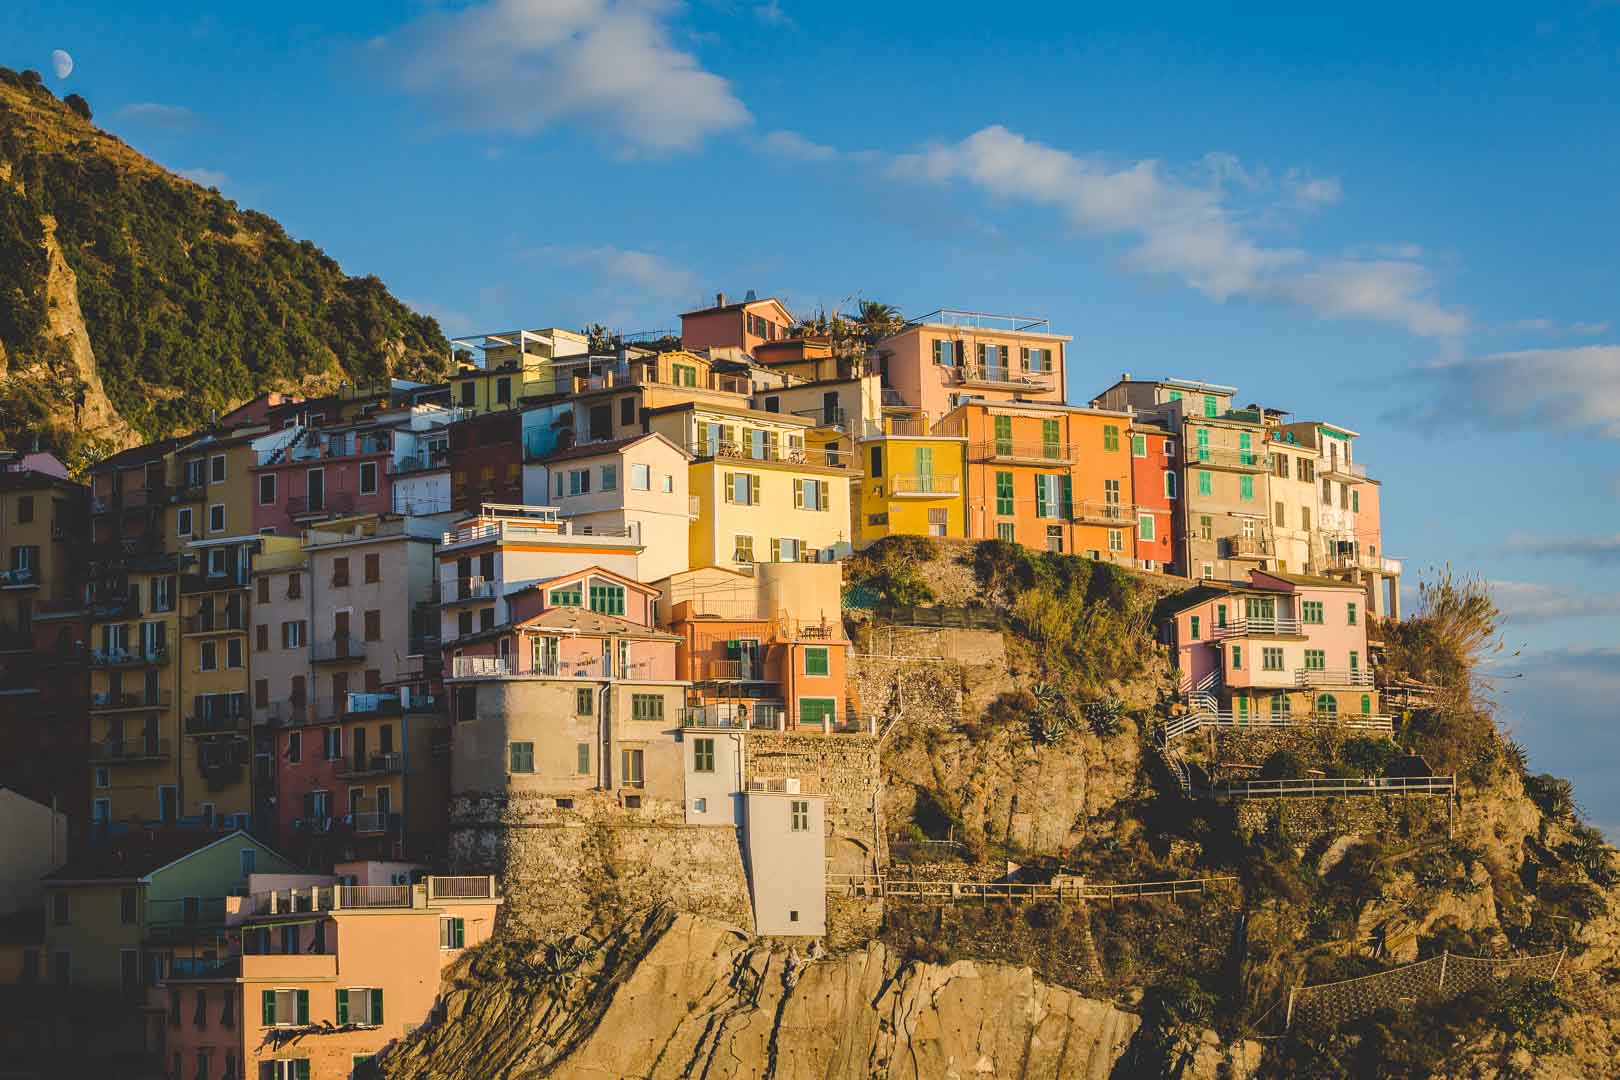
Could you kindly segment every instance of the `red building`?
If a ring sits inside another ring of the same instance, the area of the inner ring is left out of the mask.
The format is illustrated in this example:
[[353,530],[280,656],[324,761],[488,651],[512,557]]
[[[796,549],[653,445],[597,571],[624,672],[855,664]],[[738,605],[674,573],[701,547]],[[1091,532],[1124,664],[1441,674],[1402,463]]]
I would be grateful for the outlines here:
[[252,470],[254,532],[272,530],[279,535],[297,535],[311,522],[338,516],[392,512],[393,432],[388,426],[370,422],[330,426],[296,425],[260,440],[260,445],[272,437],[280,441],[258,450]]
[[477,513],[482,503],[523,504],[523,443],[522,412],[497,412],[454,424],[450,428],[451,496],[453,510],[463,513]]
[[1176,440],[1169,430],[1138,420],[1131,424],[1132,483],[1138,518],[1136,557],[1143,568],[1174,574],[1182,569],[1174,566],[1175,552],[1183,549],[1174,533],[1183,519],[1174,512],[1179,497]]

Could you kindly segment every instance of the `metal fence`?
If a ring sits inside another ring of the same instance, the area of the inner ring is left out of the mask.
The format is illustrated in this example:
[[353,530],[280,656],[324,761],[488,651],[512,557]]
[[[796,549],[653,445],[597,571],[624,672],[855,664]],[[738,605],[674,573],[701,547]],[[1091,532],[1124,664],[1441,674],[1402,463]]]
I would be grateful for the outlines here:
[[1310,986],[1297,986],[1289,992],[1285,1026],[1334,1027],[1384,1009],[1401,1010],[1448,999],[1514,977],[1558,978],[1567,949],[1534,957],[1499,959],[1469,957],[1448,953],[1387,971],[1346,980]]

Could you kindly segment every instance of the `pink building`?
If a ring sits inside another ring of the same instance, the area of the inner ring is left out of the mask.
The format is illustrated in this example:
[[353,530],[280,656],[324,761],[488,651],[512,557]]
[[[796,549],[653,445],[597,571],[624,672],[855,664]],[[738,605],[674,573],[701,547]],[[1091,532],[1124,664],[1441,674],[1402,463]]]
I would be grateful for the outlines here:
[[267,436],[255,442],[256,463],[252,469],[254,532],[274,531],[277,535],[297,535],[308,523],[331,517],[388,513],[393,510],[392,483],[393,432],[387,427],[370,421],[361,424],[337,426],[295,426]]
[[1229,714],[1234,721],[1295,716],[1319,718],[1375,716],[1378,704],[1367,648],[1365,595],[1359,586],[1328,578],[1253,570],[1247,583],[1206,581],[1173,602],[1168,631],[1181,676],[1181,688],[1194,709]]
[[170,1077],[246,1077],[258,1080],[303,1080],[352,1076],[365,1061],[427,1019],[439,991],[441,970],[464,950],[490,938],[500,901],[491,877],[428,877],[418,883],[350,884],[337,875],[254,875],[248,897],[228,897],[223,953],[180,966],[149,997]]
[[775,298],[754,299],[752,294],[742,302],[728,303],[725,294],[717,294],[715,306],[680,314],[682,347],[694,351],[707,348],[738,348],[751,355],[761,345],[786,338],[795,321],[791,313]]

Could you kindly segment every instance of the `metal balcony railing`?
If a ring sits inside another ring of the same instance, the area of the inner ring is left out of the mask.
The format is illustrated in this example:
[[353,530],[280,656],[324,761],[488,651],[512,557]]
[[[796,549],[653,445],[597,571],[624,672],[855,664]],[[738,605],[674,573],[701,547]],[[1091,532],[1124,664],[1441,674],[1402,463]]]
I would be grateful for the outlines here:
[[496,582],[482,577],[470,577],[457,580],[455,593],[458,600],[470,600],[493,599],[496,595]]
[[1073,506],[1072,520],[1083,523],[1122,527],[1129,526],[1134,527],[1137,523],[1137,507],[1133,504],[1090,500],[1077,503]]
[[90,655],[90,665],[97,667],[133,667],[166,665],[170,660],[170,653],[166,646],[144,649],[125,649],[93,650]]
[[450,456],[448,450],[433,452],[421,451],[403,456],[394,463],[394,473],[397,475],[448,468],[450,464]]
[[210,609],[185,617],[183,624],[184,632],[189,635],[216,632],[244,631],[247,627],[247,618],[245,612],[238,608],[231,608],[220,613]]
[[918,496],[922,497],[959,495],[961,491],[961,477],[956,475],[910,474],[893,474],[889,482],[889,493],[893,496]]
[[340,663],[361,661],[365,659],[365,648],[361,641],[351,636],[336,636],[313,642],[310,647],[310,658],[312,663]]
[[513,674],[513,666],[507,657],[455,657],[452,661],[452,678],[505,677]]
[[144,692],[106,692],[91,694],[89,707],[93,710],[108,710],[154,708],[166,708],[172,703],[172,693],[166,689],[150,693]]
[[983,460],[1019,463],[1031,463],[1070,464],[1078,457],[1078,448],[1072,444],[1040,442],[1017,442],[1005,439],[975,443],[974,449],[975,457]]
[[1194,446],[1189,455],[1193,465],[1253,472],[1269,471],[1272,467],[1272,458],[1269,453],[1259,450],[1248,450],[1218,447],[1198,447]]
[[795,411],[791,414],[812,420],[817,427],[830,428],[847,433],[851,428],[851,419],[848,411],[840,407],[825,407],[821,408]]
[[1228,558],[1257,558],[1274,556],[1276,551],[1275,543],[1267,537],[1238,535],[1225,538],[1226,553]]
[[207,711],[186,717],[184,727],[184,734],[191,735],[226,734],[247,731],[250,724],[250,715],[248,711],[223,710],[211,712]]
[[404,771],[404,754],[399,752],[371,753],[362,758],[349,758],[338,775],[353,777],[372,775],[394,775]]
[[1012,366],[995,366],[973,363],[947,368],[959,385],[1041,390],[1050,390],[1056,386],[1056,372],[1026,370]]
[[102,765],[145,762],[165,760],[171,756],[173,748],[169,739],[153,738],[103,740],[91,744],[91,759],[93,763]]
[[9,589],[31,588],[39,585],[37,572],[31,567],[21,567],[0,572],[0,588]]

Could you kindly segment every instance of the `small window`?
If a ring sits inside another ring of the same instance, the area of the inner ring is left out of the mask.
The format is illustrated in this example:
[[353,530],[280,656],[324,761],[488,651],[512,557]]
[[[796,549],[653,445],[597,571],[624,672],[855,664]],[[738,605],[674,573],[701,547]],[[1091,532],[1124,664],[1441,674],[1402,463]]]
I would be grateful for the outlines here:
[[381,988],[339,988],[336,992],[336,1021],[339,1026],[352,1025],[366,1027],[380,1026],[384,1021],[383,992]]
[[576,689],[576,699],[575,714],[579,716],[591,716],[595,714],[594,705],[595,694],[591,688],[581,687]]
[[302,760],[301,732],[293,732],[288,734],[286,760],[291,764],[300,764]]
[[360,463],[359,476],[359,488],[360,494],[376,494],[378,489],[378,464],[373,461]]
[[1303,601],[1301,605],[1302,617],[1303,622],[1310,625],[1322,625],[1324,621],[1324,604],[1320,601]]
[[209,507],[208,531],[212,533],[225,532],[226,522],[225,506],[221,504],[214,504]]
[[591,772],[591,745],[587,742],[579,742],[576,747],[576,774],[587,775]]
[[193,535],[193,510],[188,507],[177,510],[176,519],[176,531],[178,536],[187,537]]
[[1147,443],[1147,436],[1144,434],[1132,434],[1132,456],[1138,458],[1146,458],[1148,454]]
[[275,473],[269,473],[258,476],[258,505],[271,505],[275,503],[276,499],[277,478]]
[[873,446],[870,452],[870,467],[869,474],[871,478],[877,479],[883,477],[883,450],[881,446]]
[[530,742],[510,742],[509,747],[509,772],[514,773],[534,773],[534,744]]
[[440,917],[440,949],[459,949],[464,947],[465,940],[464,919],[460,917]]
[[617,465],[601,465],[601,477],[600,490],[605,492],[617,490]]
[[825,676],[829,674],[829,648],[824,646],[814,646],[805,648],[804,657],[804,675]]
[[664,718],[664,699],[662,695],[656,694],[632,694],[632,721],[661,722]]
[[1242,647],[1237,645],[1231,646],[1231,667],[1234,671],[1242,669]]
[[650,491],[651,483],[650,465],[642,464],[631,464],[630,469],[630,486],[632,490],[643,491]]
[[[299,989],[268,989],[262,991],[262,1024],[268,1027],[302,1025],[308,1023],[308,991]],[[305,1071],[299,1075],[307,1076],[307,1061]]]
[[790,831],[795,832],[809,831],[809,802],[805,800],[792,800],[790,808]]
[[693,740],[693,771],[699,773],[713,773],[715,769],[715,740],[711,738],[698,738]]
[[1358,612],[1356,603],[1350,602],[1347,606],[1347,625],[1354,626],[1358,625]]
[[224,483],[227,478],[226,455],[213,455],[210,460],[210,484]]
[[1194,615],[1190,617],[1190,639],[1196,641],[1201,639],[1201,616]]

